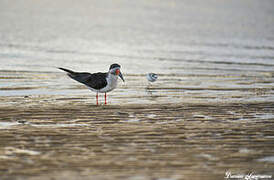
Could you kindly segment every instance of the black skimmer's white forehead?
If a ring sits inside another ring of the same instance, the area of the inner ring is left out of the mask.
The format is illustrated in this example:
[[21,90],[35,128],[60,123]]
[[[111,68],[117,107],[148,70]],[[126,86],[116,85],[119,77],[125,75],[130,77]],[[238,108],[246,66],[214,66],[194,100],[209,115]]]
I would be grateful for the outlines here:
[[121,68],[121,66],[120,65],[115,63],[116,64],[112,64],[109,69],[110,70],[116,68]]
[[153,73],[148,73],[146,77],[147,77],[147,80],[151,82],[155,82],[157,80],[158,76],[157,74]]
[[109,71],[104,73],[100,72],[96,73],[80,72],[75,72],[71,70],[63,68],[58,68],[66,72],[69,77],[85,85],[91,90],[95,92],[96,92],[96,101],[98,106],[98,93],[105,93],[105,104],[107,104],[106,99],[106,93],[111,91],[115,89],[117,86],[118,76],[124,81],[123,75],[122,74],[120,70],[121,66],[118,64],[112,64],[109,69]]

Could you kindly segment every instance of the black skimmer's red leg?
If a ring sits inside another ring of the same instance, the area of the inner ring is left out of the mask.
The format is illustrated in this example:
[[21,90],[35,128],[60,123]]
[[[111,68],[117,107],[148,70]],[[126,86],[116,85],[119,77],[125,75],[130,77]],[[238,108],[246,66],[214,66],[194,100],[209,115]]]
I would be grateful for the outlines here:
[[96,93],[96,105],[99,105],[98,100],[98,93]]
[[122,74],[120,70],[121,66],[118,64],[112,64],[109,69],[109,71],[105,73],[101,73],[101,72],[90,74],[92,73],[82,72],[74,72],[74,71],[63,68],[58,68],[60,69],[67,72],[68,76],[77,81],[87,86],[91,90],[96,92],[96,103],[98,106],[98,93],[105,93],[105,104],[107,104],[106,99],[106,93],[111,91],[116,88],[117,84],[118,76],[124,81],[123,75]]

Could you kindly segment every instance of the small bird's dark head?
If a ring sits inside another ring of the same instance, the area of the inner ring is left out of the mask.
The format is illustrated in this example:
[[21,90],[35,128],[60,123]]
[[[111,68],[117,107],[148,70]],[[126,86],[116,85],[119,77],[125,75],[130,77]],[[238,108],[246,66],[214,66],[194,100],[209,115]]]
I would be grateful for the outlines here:
[[114,75],[118,76],[124,81],[123,75],[122,74],[120,70],[121,66],[120,65],[115,63],[116,64],[112,64],[109,69],[109,72]]
[[116,68],[120,68],[121,66],[119,64],[115,63],[111,65],[109,69],[110,70]]

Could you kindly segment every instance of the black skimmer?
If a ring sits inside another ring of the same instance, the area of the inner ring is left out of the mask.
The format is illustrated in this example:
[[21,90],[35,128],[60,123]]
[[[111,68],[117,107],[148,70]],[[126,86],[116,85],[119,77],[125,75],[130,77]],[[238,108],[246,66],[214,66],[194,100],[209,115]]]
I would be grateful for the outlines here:
[[92,73],[84,72],[75,72],[71,70],[63,68],[58,68],[66,72],[69,77],[85,85],[91,90],[95,92],[96,92],[96,102],[98,106],[98,93],[105,93],[105,104],[107,104],[107,102],[106,97],[107,97],[106,93],[111,91],[116,88],[117,84],[118,76],[124,81],[124,79],[120,69],[121,66],[118,64],[112,64],[110,67],[108,72],[104,73],[100,72],[91,74]]
[[148,81],[153,82],[157,80],[158,76],[157,74],[153,73],[148,73],[147,76],[146,76]]

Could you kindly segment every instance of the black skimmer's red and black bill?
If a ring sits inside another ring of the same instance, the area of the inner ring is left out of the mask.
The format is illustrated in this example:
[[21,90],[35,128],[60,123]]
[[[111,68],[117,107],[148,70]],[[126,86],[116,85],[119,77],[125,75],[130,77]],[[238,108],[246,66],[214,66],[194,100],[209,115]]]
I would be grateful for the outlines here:
[[121,66],[118,64],[112,64],[110,67],[108,72],[104,73],[100,72],[96,73],[80,72],[75,72],[71,70],[63,68],[58,68],[66,72],[69,77],[85,85],[91,90],[95,92],[96,92],[96,103],[98,106],[98,93],[105,93],[105,104],[107,104],[106,95],[107,97],[106,93],[111,91],[116,88],[117,84],[118,76],[124,81],[123,75],[122,74],[120,70]]

